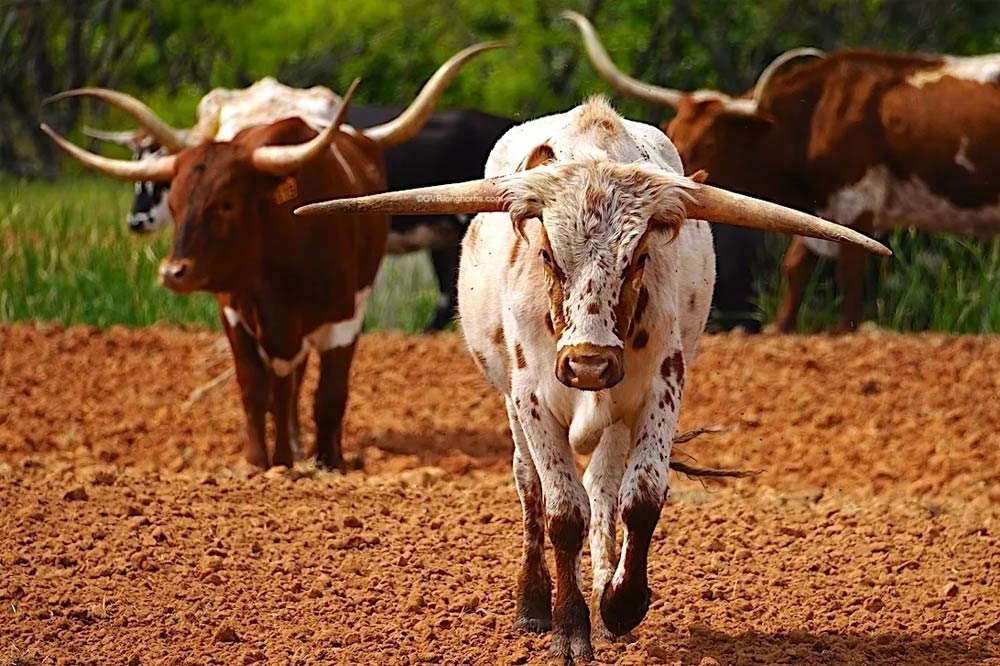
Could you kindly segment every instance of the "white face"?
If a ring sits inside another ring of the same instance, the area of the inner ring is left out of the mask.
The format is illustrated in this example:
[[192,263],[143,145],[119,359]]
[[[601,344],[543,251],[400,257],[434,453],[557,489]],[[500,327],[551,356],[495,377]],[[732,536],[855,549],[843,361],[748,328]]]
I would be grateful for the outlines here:
[[132,210],[127,217],[127,224],[130,231],[137,233],[149,233],[171,224],[172,218],[168,203],[169,183],[156,183],[144,181],[136,183],[136,198]]
[[608,163],[592,163],[531,170],[508,191],[513,220],[536,217],[542,220],[541,246],[538,250],[549,278],[549,298],[558,349],[584,345],[597,348],[624,348],[623,336],[632,313],[630,308],[641,285],[649,234],[663,232],[672,235],[685,218],[682,190],[690,181],[654,168]]

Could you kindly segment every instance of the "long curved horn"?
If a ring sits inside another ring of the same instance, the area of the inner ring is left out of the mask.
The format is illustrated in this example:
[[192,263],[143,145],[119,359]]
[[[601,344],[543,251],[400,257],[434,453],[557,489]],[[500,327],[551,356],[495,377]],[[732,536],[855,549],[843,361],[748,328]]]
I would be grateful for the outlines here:
[[[685,207],[687,217],[792,234],[808,236],[839,242],[850,242],[876,254],[890,256],[892,252],[880,243],[849,228],[782,206],[698,183],[687,178],[670,176],[671,184],[680,184],[687,193]],[[501,212],[509,209],[504,194],[510,181],[522,177],[535,177],[538,170],[493,178],[350,198],[339,199],[306,205],[294,210],[295,215],[359,214],[414,215]]]
[[89,127],[85,125],[82,129],[82,133],[86,136],[97,140],[132,148],[136,147],[136,142],[137,130],[111,131],[107,131]]
[[850,242],[878,255],[891,256],[891,251],[880,243],[854,230],[793,209],[707,185],[697,185],[690,193],[695,201],[686,203],[687,217],[783,233],[807,236],[838,242]]
[[78,147],[66,140],[51,129],[48,125],[43,123],[40,127],[59,147],[71,157],[94,170],[119,179],[133,181],[147,181],[166,182],[173,178],[176,160],[176,156],[155,157],[142,160],[121,160],[106,158],[89,152]]
[[826,53],[819,49],[811,47],[803,47],[786,51],[774,59],[761,73],[754,88],[753,100],[754,108],[758,110],[770,83],[777,72],[789,62],[798,58],[813,57],[821,58],[825,57]]
[[189,143],[183,132],[172,127],[158,117],[154,111],[142,102],[132,96],[113,90],[102,88],[79,88],[57,94],[44,100],[44,104],[74,97],[94,97],[119,108],[134,118],[141,126],[145,127],[158,142],[171,153],[177,153],[188,147]]
[[499,177],[369,195],[361,197],[338,199],[305,205],[296,209],[294,214],[304,216],[336,214],[437,215],[466,213],[499,212],[507,210],[503,197],[503,177]]
[[407,141],[417,134],[427,120],[441,96],[453,80],[464,63],[480,53],[507,45],[505,42],[494,41],[477,44],[461,51],[444,63],[427,82],[409,106],[396,118],[384,124],[366,129],[362,132],[385,149]]
[[324,153],[327,152],[344,119],[351,100],[361,80],[355,79],[342,99],[335,116],[327,127],[314,138],[302,144],[273,146],[263,146],[255,149],[252,156],[252,162],[255,168],[268,173],[281,176],[289,175],[297,171]]
[[599,39],[591,23],[579,13],[567,10],[561,13],[562,17],[575,23],[581,33],[585,47],[591,62],[597,72],[619,92],[653,104],[664,105],[677,109],[687,93],[674,89],[657,86],[642,82],[625,74],[615,66]]

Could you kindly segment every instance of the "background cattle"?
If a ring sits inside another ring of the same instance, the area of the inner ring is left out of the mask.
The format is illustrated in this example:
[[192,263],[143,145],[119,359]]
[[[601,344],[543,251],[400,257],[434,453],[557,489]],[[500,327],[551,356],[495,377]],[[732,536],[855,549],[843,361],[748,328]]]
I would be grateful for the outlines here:
[[[869,233],[905,226],[931,231],[990,237],[1000,231],[1000,183],[992,176],[1000,166],[1000,156],[993,148],[1000,139],[1000,56],[958,57],[930,55],[899,55],[865,51],[843,51],[826,55],[791,72],[768,71],[749,98],[732,98],[718,91],[683,92],[638,82],[615,69],[586,18],[568,14],[582,31],[589,56],[600,73],[620,91],[676,110],[667,129],[688,168],[707,170],[711,182],[804,210],[814,211],[837,222]],[[854,330],[863,319],[863,289],[866,255],[853,248],[835,248],[819,241],[795,238],[785,255],[784,270],[788,285],[776,322],[780,331],[792,331],[818,254],[837,258],[837,281],[843,297],[838,329]]]
[[[685,380],[708,316],[716,267],[707,220],[857,242],[861,247],[887,254],[885,248],[855,232],[801,213],[699,184],[700,177],[686,178],[676,150],[658,128],[623,119],[601,98],[567,112],[530,121],[507,132],[491,152],[483,180],[304,206],[297,214],[364,213],[405,214],[480,213],[465,236],[459,282],[462,331],[480,370],[505,397],[514,446],[514,475],[523,510],[524,548],[518,587],[517,627],[530,632],[553,630],[552,654],[569,662],[592,659],[591,625],[602,635],[621,636],[636,627],[648,611],[647,560],[651,539],[668,492],[668,469]],[[581,590],[580,557],[588,527],[594,572],[590,611]],[[555,553],[555,596],[543,550],[546,528]],[[578,475],[574,453],[593,454],[583,480]],[[621,556],[616,555],[619,506],[625,529]]]
[[[493,144],[515,121],[474,110],[434,111],[414,137],[384,150],[389,190],[397,190],[439,184],[478,176]],[[198,108],[198,122],[191,132],[199,136],[226,140],[243,128],[297,114],[319,129],[330,120],[338,97],[326,88],[295,89],[268,77],[243,90],[215,89],[203,98]],[[391,255],[423,250],[429,251],[440,295],[427,330],[442,330],[455,316],[457,271],[460,241],[470,219],[466,216],[440,216],[418,218],[392,217],[387,249]],[[127,220],[128,229],[137,233],[147,233],[168,225],[171,220],[166,200],[170,183],[136,182],[136,195]],[[133,132],[106,132],[86,130],[89,136],[127,146],[137,160],[167,154],[149,134],[141,130]],[[405,111],[402,106],[358,106],[348,109],[347,123],[362,130],[389,122]]]
[[[301,222],[292,218],[291,208],[308,200],[384,191],[385,177],[381,150],[412,137],[464,62],[496,44],[481,44],[462,51],[440,67],[411,105],[396,118],[363,132],[340,126],[355,85],[319,134],[300,116],[240,129],[231,140],[200,140],[197,132],[178,134],[138,100],[114,91],[98,89],[73,90],[56,98],[88,96],[110,101],[129,113],[172,154],[140,161],[111,160],[81,150],[42,126],[61,148],[83,164],[108,175],[132,181],[173,182],[168,201],[176,225],[171,256],[160,265],[161,283],[177,292],[209,291],[216,296],[234,356],[248,430],[247,459],[256,466],[290,465],[300,457],[298,403],[304,361],[313,348],[320,354],[320,380],[315,403],[318,461],[327,467],[344,470],[341,440],[349,371],[368,296],[384,252],[389,220],[384,216],[369,221],[354,215]],[[276,438],[273,454],[267,452],[265,416],[269,410],[274,418]]]

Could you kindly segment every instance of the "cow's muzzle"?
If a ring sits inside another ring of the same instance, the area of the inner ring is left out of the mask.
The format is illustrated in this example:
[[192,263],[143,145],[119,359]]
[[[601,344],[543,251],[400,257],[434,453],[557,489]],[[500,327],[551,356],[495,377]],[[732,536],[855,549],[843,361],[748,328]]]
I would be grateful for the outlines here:
[[557,378],[568,387],[584,390],[598,391],[612,387],[621,381],[624,375],[623,348],[600,346],[584,343],[566,346],[560,349],[557,355],[556,370]]
[[190,259],[167,259],[161,262],[159,270],[159,277],[162,285],[177,293],[189,293],[197,290],[199,285],[194,276],[193,263]]

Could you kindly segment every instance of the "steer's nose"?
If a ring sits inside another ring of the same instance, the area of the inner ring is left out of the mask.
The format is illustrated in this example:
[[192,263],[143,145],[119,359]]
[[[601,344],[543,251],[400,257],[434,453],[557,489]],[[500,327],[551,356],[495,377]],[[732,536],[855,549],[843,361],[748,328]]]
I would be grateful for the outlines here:
[[620,382],[624,375],[622,349],[615,347],[605,347],[584,344],[564,347],[558,355],[556,373],[559,380],[564,384],[572,388],[595,391],[609,388]]
[[146,215],[134,214],[130,214],[127,218],[127,223],[129,230],[135,233],[143,233],[147,231],[146,223],[147,219]]
[[188,283],[191,270],[191,261],[187,259],[175,260],[166,259],[161,263],[159,271],[161,283],[168,288],[175,291],[185,291]]

